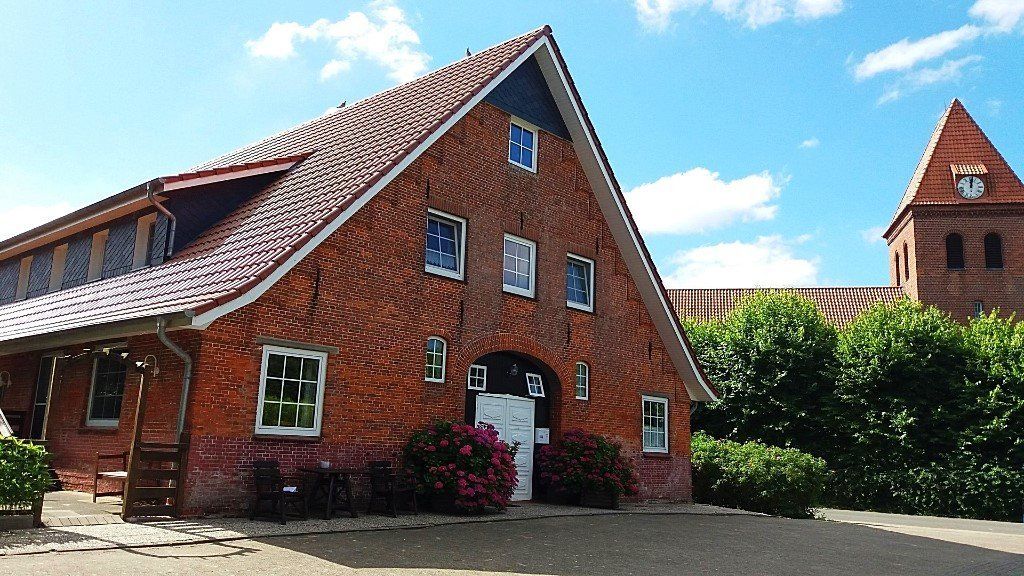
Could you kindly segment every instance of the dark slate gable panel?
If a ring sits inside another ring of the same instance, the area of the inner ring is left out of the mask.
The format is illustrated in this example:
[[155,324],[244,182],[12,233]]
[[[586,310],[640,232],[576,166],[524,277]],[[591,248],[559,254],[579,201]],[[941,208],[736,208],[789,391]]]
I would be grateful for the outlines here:
[[44,294],[48,291],[53,262],[53,250],[52,248],[43,252],[38,252],[34,256],[30,266],[29,278],[26,295],[28,297],[38,296]]
[[137,224],[137,220],[133,218],[116,223],[110,228],[104,251],[102,274],[103,279],[109,278],[129,272],[133,264]]
[[247,178],[206,185],[187,190],[173,196],[162,204],[176,217],[176,226],[174,242],[174,253],[178,252],[197,238],[205,231],[223,219],[243,202],[278,178],[280,173],[272,173]]
[[84,235],[69,240],[62,280],[61,288],[71,288],[85,283],[87,278],[92,242],[92,235]]
[[484,98],[484,100],[549,132],[566,139],[571,139],[554,99],[547,86],[540,68],[535,58],[531,57],[512,73]]
[[156,265],[162,263],[166,257],[167,238],[169,227],[169,222],[166,216],[162,213],[158,213],[150,242],[150,252],[149,256],[151,265]]
[[0,305],[13,301],[16,295],[20,268],[20,261],[15,258],[0,263]]

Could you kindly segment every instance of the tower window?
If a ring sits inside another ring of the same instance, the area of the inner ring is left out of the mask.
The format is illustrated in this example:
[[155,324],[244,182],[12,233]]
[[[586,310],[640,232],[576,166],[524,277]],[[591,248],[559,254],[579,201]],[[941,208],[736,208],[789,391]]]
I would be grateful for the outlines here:
[[985,265],[987,269],[1003,269],[1003,259],[1001,238],[999,234],[995,233],[989,233],[984,238]]
[[961,270],[965,268],[963,245],[963,239],[961,235],[957,233],[951,233],[945,238],[946,250],[947,268],[953,270]]
[[901,273],[900,264],[900,257],[898,252],[894,256],[895,262],[895,277],[897,286],[901,286],[902,277]]
[[908,251],[908,247],[906,243],[904,243],[903,246],[904,275],[905,280],[909,280],[910,276],[909,263]]

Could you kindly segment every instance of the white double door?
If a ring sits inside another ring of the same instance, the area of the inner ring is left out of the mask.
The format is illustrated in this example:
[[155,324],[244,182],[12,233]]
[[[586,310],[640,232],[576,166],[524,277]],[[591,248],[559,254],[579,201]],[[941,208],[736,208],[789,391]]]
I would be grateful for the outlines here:
[[476,398],[476,420],[494,426],[502,440],[509,443],[519,442],[519,448],[515,458],[518,479],[518,483],[511,500],[530,500],[532,496],[532,483],[534,443],[535,402],[531,399],[505,395],[479,394]]

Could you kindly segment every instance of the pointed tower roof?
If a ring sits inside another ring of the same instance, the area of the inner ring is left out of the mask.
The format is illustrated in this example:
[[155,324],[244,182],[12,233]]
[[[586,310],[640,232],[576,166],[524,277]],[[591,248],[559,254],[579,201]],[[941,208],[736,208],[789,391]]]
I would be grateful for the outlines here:
[[953,173],[975,173],[979,169],[988,174],[990,189],[983,197],[970,203],[985,203],[1024,202],[1024,185],[1019,178],[968,112],[959,99],[954,99],[939,120],[894,215],[892,225],[896,222],[910,205],[925,204],[953,204],[964,202],[955,193]]

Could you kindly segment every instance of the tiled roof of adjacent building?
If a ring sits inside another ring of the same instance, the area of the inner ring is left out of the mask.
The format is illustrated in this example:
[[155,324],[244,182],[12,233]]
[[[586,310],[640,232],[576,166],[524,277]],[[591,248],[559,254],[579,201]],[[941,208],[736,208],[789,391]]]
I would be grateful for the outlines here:
[[721,288],[669,289],[668,294],[673,306],[681,317],[703,321],[724,319],[739,303],[744,298],[761,291],[776,292],[780,291],[791,292],[807,298],[815,303],[826,319],[837,326],[845,326],[866,309],[878,302],[891,303],[905,296],[900,287],[879,286],[877,287],[822,287],[800,288]]
[[115,277],[0,306],[0,341],[114,322],[182,312],[199,313],[236,298],[268,276],[401,161],[541,37],[551,32],[546,26],[472,55],[431,73],[205,163],[172,180],[181,180],[277,159],[313,153],[279,179],[255,195],[164,263]]

